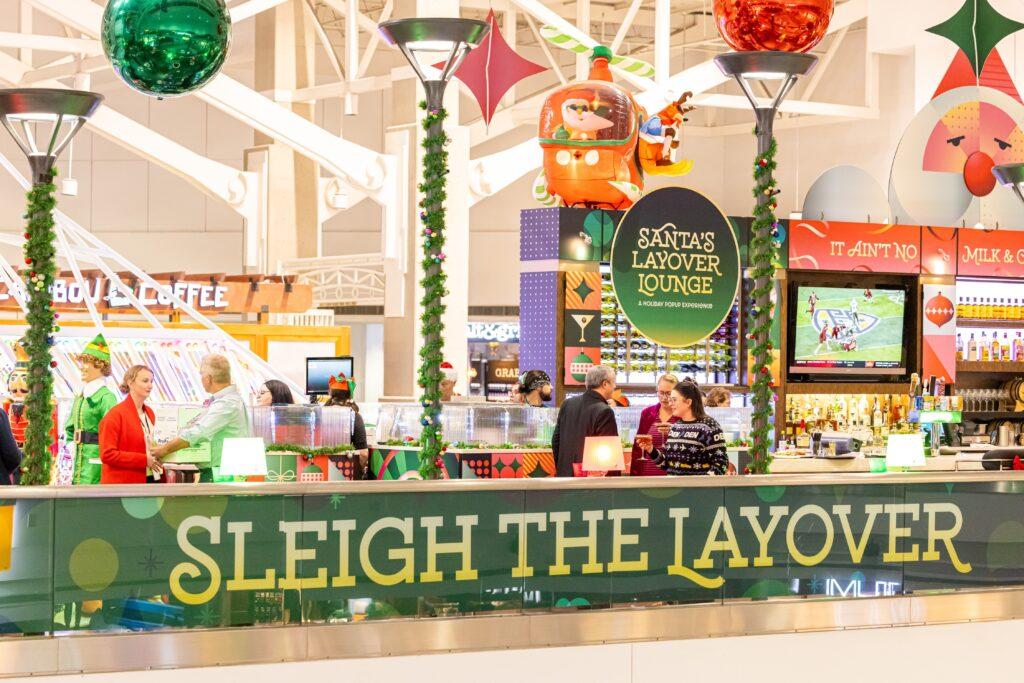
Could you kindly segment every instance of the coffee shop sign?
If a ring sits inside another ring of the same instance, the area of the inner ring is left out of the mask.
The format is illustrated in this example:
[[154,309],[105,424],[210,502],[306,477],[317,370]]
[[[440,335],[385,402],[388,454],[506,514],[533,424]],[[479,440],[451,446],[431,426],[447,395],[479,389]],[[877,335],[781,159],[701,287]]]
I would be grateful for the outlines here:
[[471,322],[467,324],[467,339],[471,342],[519,342],[519,323],[503,323]]

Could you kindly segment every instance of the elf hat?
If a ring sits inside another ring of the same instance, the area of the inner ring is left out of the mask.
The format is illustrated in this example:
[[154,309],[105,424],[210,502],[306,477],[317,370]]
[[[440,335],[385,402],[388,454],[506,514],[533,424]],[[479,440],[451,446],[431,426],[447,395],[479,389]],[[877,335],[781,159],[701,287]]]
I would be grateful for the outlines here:
[[101,332],[92,341],[88,343],[80,356],[90,356],[104,362],[109,363],[111,358],[109,347]]
[[329,379],[328,386],[329,390],[344,390],[354,394],[356,384],[354,379],[349,379],[342,373],[336,377],[332,375]]

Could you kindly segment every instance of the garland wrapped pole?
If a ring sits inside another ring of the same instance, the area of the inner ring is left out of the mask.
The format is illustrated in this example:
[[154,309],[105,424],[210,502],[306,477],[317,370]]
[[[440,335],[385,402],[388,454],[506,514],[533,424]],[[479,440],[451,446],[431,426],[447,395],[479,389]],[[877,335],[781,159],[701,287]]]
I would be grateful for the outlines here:
[[99,94],[83,91],[41,88],[0,89],[0,121],[27,157],[31,168],[33,185],[27,196],[28,201],[22,275],[26,295],[25,308],[27,329],[22,342],[28,357],[27,382],[29,391],[25,404],[26,427],[21,483],[28,485],[44,485],[50,482],[50,455],[52,423],[52,369],[56,364],[52,359],[51,350],[59,325],[51,297],[51,289],[56,271],[56,260],[53,212],[55,206],[54,165],[59,155],[104,99]]
[[[800,76],[808,74],[818,60],[813,55],[786,52],[758,51],[754,52],[735,52],[717,56],[714,60],[724,75],[734,77],[753,107],[756,121],[757,155],[754,164],[754,193],[756,200],[749,247],[750,273],[753,283],[748,310],[749,315],[747,333],[751,348],[753,384],[751,388],[753,410],[751,435],[752,441],[750,473],[767,474],[771,459],[775,394],[773,389],[771,369],[772,349],[769,336],[774,310],[771,295],[774,288],[778,225],[775,215],[779,190],[774,179],[776,144],[773,134],[773,124],[779,107]],[[754,96],[751,81],[765,79],[782,80],[775,96],[766,104]]]
[[440,368],[443,358],[443,315],[445,311],[446,276],[443,270],[445,235],[445,211],[444,207],[448,153],[445,149],[448,139],[442,126],[447,114],[442,106],[444,83],[437,87],[437,81],[425,84],[428,99],[419,106],[427,111],[421,123],[426,133],[422,143],[424,149],[423,166],[423,180],[419,187],[422,196],[419,215],[422,225],[422,296],[420,366],[417,382],[422,390],[421,475],[425,478],[435,478],[439,469],[437,462],[442,450],[441,400],[440,383],[442,377]]
[[[446,276],[443,270],[446,185],[448,152],[444,149],[448,141],[443,127],[446,116],[443,103],[446,86],[470,48],[480,44],[490,28],[488,22],[452,17],[401,19],[383,22],[378,27],[379,34],[390,44],[399,48],[416,73],[425,90],[425,101],[418,106],[426,111],[422,123],[424,131],[422,180],[418,187],[422,197],[419,204],[422,233],[420,334],[422,338],[418,384],[422,392],[420,475],[425,478],[436,478],[440,470],[440,459],[443,448],[443,434],[441,421],[440,384],[442,377],[440,366],[443,358],[443,322]],[[444,62],[436,62],[438,54],[448,56]]]

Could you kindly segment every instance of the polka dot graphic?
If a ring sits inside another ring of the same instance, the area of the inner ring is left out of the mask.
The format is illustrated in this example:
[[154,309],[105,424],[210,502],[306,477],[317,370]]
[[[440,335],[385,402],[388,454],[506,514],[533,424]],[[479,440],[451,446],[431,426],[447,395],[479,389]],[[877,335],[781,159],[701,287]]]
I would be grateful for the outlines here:
[[131,517],[141,520],[149,519],[159,513],[164,503],[164,498],[160,497],[148,497],[146,498],[122,498],[121,503],[123,508]]
[[73,550],[69,559],[69,571],[72,579],[79,588],[91,592],[100,592],[104,590],[113,582],[117,575],[119,567],[119,560],[117,552],[109,542],[98,538],[90,538],[83,541]]

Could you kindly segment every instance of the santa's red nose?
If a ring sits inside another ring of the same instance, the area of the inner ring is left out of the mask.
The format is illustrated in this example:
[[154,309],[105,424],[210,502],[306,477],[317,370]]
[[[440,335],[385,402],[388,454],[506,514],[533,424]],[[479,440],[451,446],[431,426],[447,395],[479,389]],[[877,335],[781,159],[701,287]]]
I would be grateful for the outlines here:
[[986,196],[993,191],[996,181],[992,171],[995,164],[991,157],[986,153],[978,151],[971,154],[966,161],[963,173],[966,186],[971,193],[978,197]]

